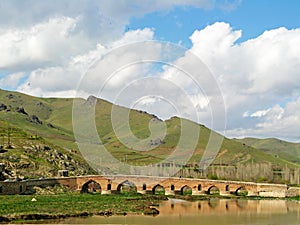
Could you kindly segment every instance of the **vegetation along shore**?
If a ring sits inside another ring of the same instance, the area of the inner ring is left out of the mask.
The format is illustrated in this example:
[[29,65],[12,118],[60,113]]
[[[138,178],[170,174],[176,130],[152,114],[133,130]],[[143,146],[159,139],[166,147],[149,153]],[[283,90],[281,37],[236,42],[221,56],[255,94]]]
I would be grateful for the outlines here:
[[[96,215],[104,216],[136,214],[143,215],[155,215],[159,214],[157,207],[162,201],[168,200],[168,197],[186,200],[188,201],[209,200],[213,198],[231,198],[254,199],[260,200],[265,198],[259,197],[233,196],[222,196],[218,195],[204,196],[181,195],[175,196],[153,195],[143,195],[135,193],[127,193],[108,195],[102,195],[99,193],[87,193],[83,194],[76,192],[64,192],[58,193],[50,192],[46,193],[30,195],[4,195],[0,196],[1,207],[0,208],[0,223],[19,223],[33,221],[47,221],[63,219],[71,217],[84,217]],[[292,198],[285,198],[288,200],[293,200],[300,201],[300,196]]]

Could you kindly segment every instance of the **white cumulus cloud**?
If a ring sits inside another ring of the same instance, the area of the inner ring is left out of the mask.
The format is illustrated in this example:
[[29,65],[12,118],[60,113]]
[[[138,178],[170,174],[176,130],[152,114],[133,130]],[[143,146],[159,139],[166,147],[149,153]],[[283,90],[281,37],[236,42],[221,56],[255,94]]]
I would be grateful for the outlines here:
[[[287,137],[287,131],[292,139],[299,139],[300,124],[299,122],[300,116],[298,106],[294,101],[300,96],[300,29],[295,29],[289,30],[282,27],[275,29],[266,31],[256,38],[240,43],[235,43],[241,36],[243,32],[233,30],[229,24],[222,22],[217,22],[199,31],[195,31],[191,37],[193,45],[191,50],[197,54],[210,69],[216,77],[222,90],[223,96],[225,100],[227,111],[227,134],[231,136],[259,135],[268,136],[276,135],[278,137]],[[290,116],[286,115],[287,106],[289,109]],[[291,110],[289,105],[293,105],[293,109]],[[293,130],[293,132],[288,132],[288,130]]]

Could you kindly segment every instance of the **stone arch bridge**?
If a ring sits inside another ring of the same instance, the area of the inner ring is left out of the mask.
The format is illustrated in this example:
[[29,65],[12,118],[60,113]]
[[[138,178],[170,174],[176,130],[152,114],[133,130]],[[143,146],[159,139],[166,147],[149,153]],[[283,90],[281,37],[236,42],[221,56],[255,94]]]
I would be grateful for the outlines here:
[[286,184],[277,184],[257,183],[251,182],[231,181],[187,178],[171,177],[162,177],[126,175],[103,176],[97,175],[91,175],[89,176],[65,177],[53,178],[38,180],[16,181],[0,182],[0,194],[18,194],[23,193],[27,190],[35,186],[52,186],[56,184],[60,184],[74,191],[92,191],[101,192],[101,194],[108,194],[120,192],[123,185],[126,184],[130,184],[135,187],[136,192],[144,194],[149,193],[155,193],[157,189],[163,190],[166,195],[183,194],[185,190],[188,190],[191,195],[202,195],[215,193],[217,192],[221,195],[236,195],[241,191],[248,196],[277,197],[286,197],[292,195],[299,195],[299,190],[290,190]]

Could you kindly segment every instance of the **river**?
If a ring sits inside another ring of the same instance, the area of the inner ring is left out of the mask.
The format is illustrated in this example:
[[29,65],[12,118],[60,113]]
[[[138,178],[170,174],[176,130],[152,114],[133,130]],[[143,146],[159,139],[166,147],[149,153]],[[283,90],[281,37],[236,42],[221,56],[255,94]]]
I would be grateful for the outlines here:
[[240,225],[244,224],[259,225],[300,225],[300,203],[295,201],[277,200],[247,200],[225,199],[213,199],[209,201],[202,201],[190,202],[182,200],[172,199],[164,202],[158,207],[160,214],[154,217],[153,216],[133,215],[104,217],[96,216],[85,218],[71,218],[61,221],[61,223],[68,224],[103,224],[110,225],[114,224],[141,225],[196,225],[200,224],[207,225]]

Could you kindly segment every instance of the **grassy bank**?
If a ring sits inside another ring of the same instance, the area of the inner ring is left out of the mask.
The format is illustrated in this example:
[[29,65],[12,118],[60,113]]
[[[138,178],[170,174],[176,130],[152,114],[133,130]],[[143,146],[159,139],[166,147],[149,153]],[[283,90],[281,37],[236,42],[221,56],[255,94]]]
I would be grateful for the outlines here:
[[[167,197],[162,195],[150,195],[128,194],[111,195],[91,194],[67,193],[61,193],[63,194],[47,195],[0,195],[0,223],[31,221],[55,219],[61,219],[69,217],[79,217],[97,215],[107,216],[114,215],[139,214],[154,214],[158,212],[152,208],[156,206],[161,202],[168,199]],[[218,198],[222,199],[226,198],[230,199],[234,198],[260,200],[265,199],[277,199],[275,198],[252,197],[240,196],[227,196],[214,195],[206,196],[177,195],[168,197],[191,201],[208,200],[212,198]],[[300,196],[292,198],[285,198],[288,200],[293,200],[300,201]],[[37,201],[32,201],[33,197]]]
[[[117,215],[131,213],[146,214],[150,214],[154,212],[150,207],[158,204],[167,198],[163,196],[139,195],[138,194],[132,195],[120,194],[122,195],[110,195],[90,194],[68,193],[63,194],[51,195],[6,195],[0,196],[0,221],[4,222],[28,220],[59,219],[74,216],[107,215]],[[34,197],[37,201],[31,201]]]

